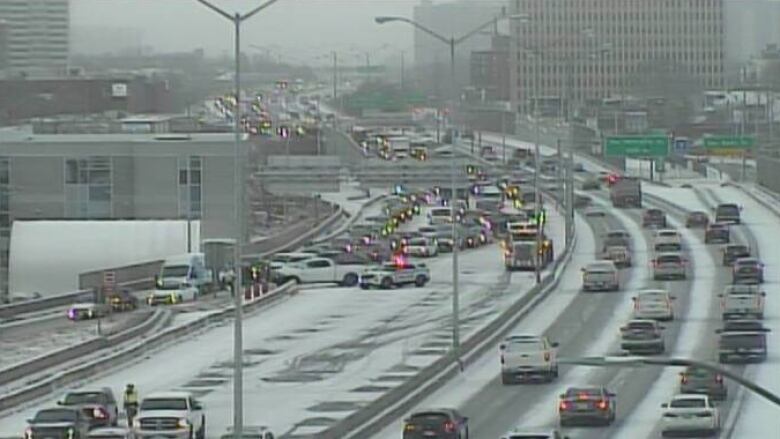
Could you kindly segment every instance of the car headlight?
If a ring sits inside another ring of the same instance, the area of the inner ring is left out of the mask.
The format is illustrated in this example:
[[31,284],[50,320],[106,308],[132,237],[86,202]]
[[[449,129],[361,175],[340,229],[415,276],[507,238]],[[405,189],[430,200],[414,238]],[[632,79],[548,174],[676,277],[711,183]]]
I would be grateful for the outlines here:
[[182,429],[189,428],[190,424],[187,418],[182,418],[178,420],[177,427]]
[[68,439],[73,439],[73,438],[75,434],[75,430],[71,427],[67,429],[67,435]]
[[139,428],[141,427],[141,423],[139,418],[135,418],[132,424],[134,428]]

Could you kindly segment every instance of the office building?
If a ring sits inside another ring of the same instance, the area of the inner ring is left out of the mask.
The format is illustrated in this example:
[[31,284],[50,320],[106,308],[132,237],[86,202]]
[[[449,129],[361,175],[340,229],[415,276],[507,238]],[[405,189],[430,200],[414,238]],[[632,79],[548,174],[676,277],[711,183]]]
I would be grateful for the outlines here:
[[472,51],[470,62],[470,84],[480,100],[495,101],[510,101],[509,60],[509,37],[504,35],[495,35],[492,40],[491,47],[486,50]]
[[752,57],[760,56],[762,51],[770,44],[780,44],[780,1],[770,0],[724,0],[724,11],[726,36],[725,45],[725,64],[729,72],[733,73]]
[[[513,107],[530,113],[536,100],[544,112],[558,109],[561,115],[567,114],[577,106],[609,97],[631,94],[636,86],[658,78],[666,78],[689,89],[699,87],[705,90],[722,87],[724,71],[724,17],[723,0],[671,1],[621,0],[511,0],[510,13],[525,13],[531,17],[527,22],[512,21],[511,33],[516,40],[518,50],[511,53],[510,65],[517,65],[512,83]],[[673,84],[661,82],[655,85],[660,93]],[[652,94],[655,90],[643,91]]]
[[0,18],[6,22],[7,28],[7,68],[14,72],[34,75],[42,72],[48,74],[56,73],[61,74],[65,73],[68,65],[70,16],[69,15],[69,0],[0,0]]
[[125,121],[130,125],[150,127],[149,134],[33,134],[29,128],[7,128],[0,131],[0,243],[0,297],[6,289],[8,253],[12,223],[16,220],[35,220],[136,219],[155,220],[178,219],[200,219],[200,237],[205,238],[225,238],[234,234],[234,158],[233,135],[229,133],[199,134],[154,134],[152,127],[162,122],[155,117],[145,121],[138,117]]
[[[444,36],[456,38],[472,30],[500,14],[501,10],[499,2],[488,2],[477,0],[461,0],[444,3],[434,3],[429,0],[424,0],[413,10],[413,20]],[[450,74],[450,55],[448,46],[415,27],[414,32],[414,68],[418,84],[422,89],[430,90],[433,95],[441,96],[447,93]],[[475,35],[457,46],[455,66],[458,88],[468,84],[470,72],[470,55],[472,51],[490,48],[491,29],[487,29],[485,33]]]
[[8,41],[8,26],[6,21],[0,19],[0,71],[4,70],[8,62],[8,51],[7,47]]

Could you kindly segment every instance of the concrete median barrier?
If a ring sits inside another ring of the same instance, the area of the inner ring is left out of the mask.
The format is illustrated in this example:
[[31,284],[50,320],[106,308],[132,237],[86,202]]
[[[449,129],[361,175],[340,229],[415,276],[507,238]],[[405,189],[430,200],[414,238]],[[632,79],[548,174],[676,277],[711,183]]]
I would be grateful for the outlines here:
[[[231,306],[178,326],[149,335],[142,339],[137,338],[166,319],[170,319],[171,312],[164,310],[156,310],[151,317],[140,325],[110,336],[91,340],[83,346],[73,347],[57,352],[58,358],[52,354],[33,360],[38,363],[34,367],[40,371],[49,369],[68,361],[94,353],[101,349],[107,349],[106,355],[79,365],[53,373],[22,388],[14,390],[0,396],[0,412],[10,409],[68,387],[72,383],[89,378],[116,366],[127,365],[144,358],[146,353],[158,349],[160,346],[190,335],[199,330],[232,317],[235,308]],[[293,283],[287,283],[250,302],[243,305],[246,312],[252,312],[295,292],[298,287]],[[111,351],[124,343],[129,343],[136,339],[135,343],[123,349]],[[22,369],[21,377],[31,374],[28,366]],[[0,371],[0,377],[6,371]]]
[[362,409],[351,414],[317,437],[323,439],[364,439],[379,431],[394,420],[402,417],[421,400],[435,391],[458,374],[462,368],[474,362],[489,349],[495,349],[501,339],[547,296],[557,287],[561,271],[569,264],[576,241],[576,232],[574,238],[566,247],[554,264],[552,272],[543,278],[541,284],[533,288],[499,316],[464,342],[459,353],[450,352],[422,370],[416,375],[393,389],[385,393]]

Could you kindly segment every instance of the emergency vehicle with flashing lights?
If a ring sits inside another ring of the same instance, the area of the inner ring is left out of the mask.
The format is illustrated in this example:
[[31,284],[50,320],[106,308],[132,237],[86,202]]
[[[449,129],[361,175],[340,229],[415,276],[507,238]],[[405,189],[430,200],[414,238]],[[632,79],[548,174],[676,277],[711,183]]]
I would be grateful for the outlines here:
[[360,276],[359,284],[362,289],[378,288],[385,289],[389,289],[399,286],[412,284],[418,287],[426,285],[430,280],[430,271],[426,264],[418,263],[416,264],[408,262],[403,256],[397,255],[392,262],[370,267],[364,270]]

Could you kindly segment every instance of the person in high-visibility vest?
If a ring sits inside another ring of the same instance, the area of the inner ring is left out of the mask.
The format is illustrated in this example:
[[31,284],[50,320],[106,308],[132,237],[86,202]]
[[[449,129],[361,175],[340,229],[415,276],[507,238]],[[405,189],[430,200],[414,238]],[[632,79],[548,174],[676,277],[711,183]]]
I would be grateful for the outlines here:
[[132,428],[133,424],[133,420],[138,410],[138,406],[139,402],[138,394],[133,384],[127,384],[125,391],[123,395],[123,403],[124,407],[127,417],[127,423],[129,428]]

